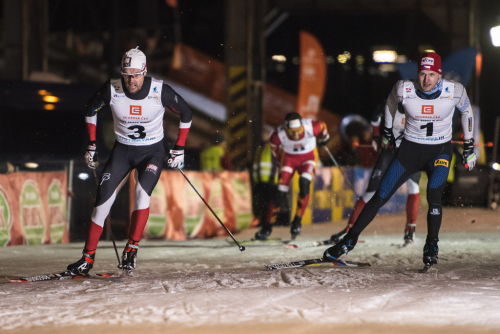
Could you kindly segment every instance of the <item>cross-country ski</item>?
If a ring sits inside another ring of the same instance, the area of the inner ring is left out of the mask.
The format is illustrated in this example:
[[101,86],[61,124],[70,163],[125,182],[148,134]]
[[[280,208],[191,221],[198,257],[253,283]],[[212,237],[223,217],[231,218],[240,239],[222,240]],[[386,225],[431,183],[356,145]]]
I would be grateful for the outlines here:
[[27,277],[20,277],[16,278],[12,277],[6,277],[10,282],[15,283],[25,283],[36,282],[57,280],[76,279],[101,278],[114,278],[121,277],[121,275],[116,273],[99,273],[79,274],[75,275],[70,272],[66,271],[59,273],[46,275],[42,275]]
[[321,259],[309,259],[307,260],[303,260],[277,264],[265,265],[268,270],[273,270],[282,269],[295,268],[307,266],[317,266],[325,264],[325,265],[329,265],[341,267],[368,267],[371,265],[368,263],[338,260],[324,261]]

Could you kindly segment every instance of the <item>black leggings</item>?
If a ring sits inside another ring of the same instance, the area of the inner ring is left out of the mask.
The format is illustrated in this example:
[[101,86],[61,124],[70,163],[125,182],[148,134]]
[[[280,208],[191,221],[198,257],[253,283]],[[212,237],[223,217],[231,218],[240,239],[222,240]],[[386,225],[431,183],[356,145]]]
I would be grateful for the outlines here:
[[[386,150],[382,150],[372,171],[366,191],[367,192],[375,192],[379,187],[381,183],[382,178],[396,155],[398,151],[398,147]],[[417,172],[410,177],[417,185],[419,183],[421,172]]]
[[160,177],[163,165],[165,150],[162,142],[160,142],[146,146],[138,146],[126,145],[115,142],[111,155],[106,164],[100,178],[97,193],[96,200],[91,218],[93,222],[102,227],[114,201],[118,192],[127,179],[130,172],[135,168],[137,173],[136,176],[136,192],[134,208],[140,208],[149,207],[149,198]]
[[428,238],[437,238],[441,224],[442,216],[441,196],[448,176],[452,155],[452,151],[451,142],[434,145],[428,145],[416,143],[403,139],[399,149],[382,179],[380,186],[370,201],[365,205],[358,218],[349,232],[350,235],[357,237],[375,217],[380,208],[385,204],[401,185],[405,182],[415,173],[419,171],[424,171],[428,174],[427,197],[429,208],[427,217],[428,231]]

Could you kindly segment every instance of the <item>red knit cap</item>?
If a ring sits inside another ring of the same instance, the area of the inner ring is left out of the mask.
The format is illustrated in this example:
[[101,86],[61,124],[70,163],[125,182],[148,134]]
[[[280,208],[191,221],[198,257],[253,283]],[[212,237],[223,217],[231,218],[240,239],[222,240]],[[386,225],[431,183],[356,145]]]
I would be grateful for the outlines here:
[[419,67],[419,71],[425,70],[429,70],[442,74],[441,65],[441,58],[437,53],[433,52],[426,52],[428,53],[421,54],[420,58]]

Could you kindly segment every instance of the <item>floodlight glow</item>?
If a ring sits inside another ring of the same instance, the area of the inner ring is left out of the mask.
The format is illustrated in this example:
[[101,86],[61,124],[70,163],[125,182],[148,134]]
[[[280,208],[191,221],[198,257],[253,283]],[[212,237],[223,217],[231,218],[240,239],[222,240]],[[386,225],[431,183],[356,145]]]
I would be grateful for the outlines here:
[[273,55],[272,58],[272,60],[280,62],[286,62],[286,57],[283,55]]
[[43,100],[46,102],[53,103],[55,103],[59,101],[59,98],[55,96],[47,95],[48,96],[44,96]]
[[44,107],[45,110],[54,110],[55,108],[56,107],[52,104],[45,104]]
[[26,168],[36,169],[38,167],[38,163],[34,162],[27,162],[24,164]]
[[498,47],[500,46],[500,26],[497,26],[490,29],[490,34],[493,46]]
[[78,176],[79,179],[84,181],[88,179],[89,179],[89,174],[87,173],[79,173]]
[[38,93],[39,95],[43,96],[48,94],[49,93],[45,90],[39,90]]
[[397,57],[398,56],[396,52],[392,50],[379,50],[373,52],[373,60],[378,63],[394,63]]
[[339,55],[338,56],[337,58],[338,62],[343,64],[347,62],[350,58],[351,60],[351,53],[347,51],[344,51],[344,53]]

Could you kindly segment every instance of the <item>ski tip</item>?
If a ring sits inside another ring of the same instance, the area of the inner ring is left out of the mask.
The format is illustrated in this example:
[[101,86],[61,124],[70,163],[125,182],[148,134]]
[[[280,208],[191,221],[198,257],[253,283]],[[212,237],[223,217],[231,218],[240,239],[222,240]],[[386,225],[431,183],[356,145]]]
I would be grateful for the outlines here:
[[284,244],[283,247],[289,249],[294,249],[299,248],[297,245],[293,244]]
[[5,277],[6,279],[12,283],[27,283],[31,281],[24,280],[20,278],[13,278]]

